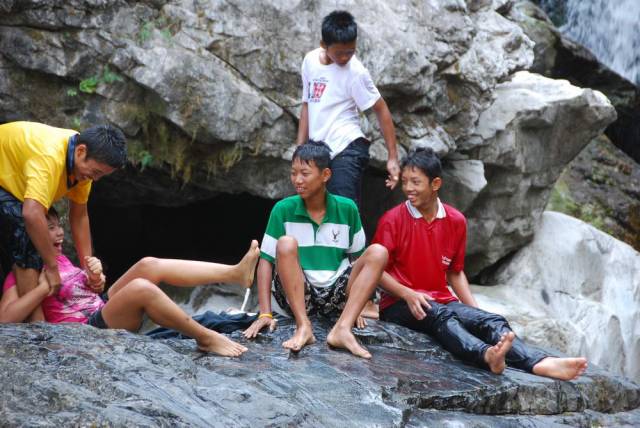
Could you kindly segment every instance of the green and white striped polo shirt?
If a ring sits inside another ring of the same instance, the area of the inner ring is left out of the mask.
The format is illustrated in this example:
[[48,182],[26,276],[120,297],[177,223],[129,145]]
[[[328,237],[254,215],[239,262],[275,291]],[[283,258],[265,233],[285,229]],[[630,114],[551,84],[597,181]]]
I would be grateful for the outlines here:
[[310,285],[321,288],[331,286],[344,271],[350,266],[349,255],[357,257],[365,250],[365,236],[356,204],[350,199],[326,192],[326,213],[321,224],[317,224],[310,218],[303,201],[299,195],[288,197],[278,202],[272,209],[266,231],[261,244],[261,257],[272,263],[276,263],[276,245],[279,238],[286,235],[297,239],[300,264]]

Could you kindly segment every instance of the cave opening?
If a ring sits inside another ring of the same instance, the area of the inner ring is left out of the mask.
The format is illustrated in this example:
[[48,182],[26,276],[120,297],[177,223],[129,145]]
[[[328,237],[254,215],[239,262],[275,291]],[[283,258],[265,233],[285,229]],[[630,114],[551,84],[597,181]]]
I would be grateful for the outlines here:
[[119,206],[90,201],[89,208],[92,235],[95,253],[103,262],[109,283],[114,281],[139,259],[146,256],[199,260],[233,264],[237,263],[247,250],[252,238],[261,241],[272,207],[278,201],[245,194],[221,194],[212,198],[177,207],[164,207],[146,204]]

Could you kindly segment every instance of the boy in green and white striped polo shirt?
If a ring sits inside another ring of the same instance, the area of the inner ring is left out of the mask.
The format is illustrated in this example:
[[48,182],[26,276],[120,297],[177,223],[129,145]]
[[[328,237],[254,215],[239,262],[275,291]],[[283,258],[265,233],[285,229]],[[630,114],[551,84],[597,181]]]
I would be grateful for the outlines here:
[[[388,254],[385,247],[375,244],[365,249],[365,238],[356,204],[350,199],[329,193],[325,186],[332,174],[328,167],[330,159],[330,149],[325,143],[309,141],[296,149],[292,159],[291,180],[298,194],[279,201],[272,210],[261,247],[261,259],[258,266],[258,281],[260,316],[244,333],[247,338],[254,338],[263,327],[276,328],[271,312],[271,290],[280,306],[294,316],[296,323],[296,331],[293,337],[283,343],[283,347],[297,352],[304,346],[316,342],[307,312],[328,315],[342,311],[338,320],[327,337],[327,342],[334,347],[347,349],[355,355],[365,358],[371,358],[371,354],[359,344],[351,330],[378,283],[386,265]],[[358,259],[352,264],[353,257]]]

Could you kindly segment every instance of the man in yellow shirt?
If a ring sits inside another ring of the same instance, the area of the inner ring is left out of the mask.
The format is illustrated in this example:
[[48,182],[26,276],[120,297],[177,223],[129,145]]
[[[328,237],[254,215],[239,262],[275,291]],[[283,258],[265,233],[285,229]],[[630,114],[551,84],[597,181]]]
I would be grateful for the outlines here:
[[[36,287],[39,273],[43,268],[52,293],[57,291],[61,281],[56,259],[56,245],[62,244],[52,241],[48,232],[46,213],[54,202],[66,196],[69,201],[69,221],[79,260],[83,265],[92,252],[87,203],[92,183],[126,164],[126,144],[124,135],[118,128],[108,125],[95,126],[79,133],[73,130],[57,128],[35,122],[12,122],[0,126],[0,245],[8,250],[17,282],[17,288],[20,295],[24,295]],[[31,320],[43,320],[42,312],[40,308],[32,314]],[[99,288],[105,284],[94,284]]]

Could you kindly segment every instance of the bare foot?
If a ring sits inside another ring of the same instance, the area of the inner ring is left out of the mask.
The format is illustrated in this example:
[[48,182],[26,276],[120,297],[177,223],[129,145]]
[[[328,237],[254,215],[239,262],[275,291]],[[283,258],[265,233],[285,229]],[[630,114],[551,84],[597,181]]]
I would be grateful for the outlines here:
[[506,367],[505,358],[507,353],[511,348],[516,335],[512,332],[504,334],[496,345],[492,346],[485,351],[484,359],[491,371],[495,374],[502,374]]
[[567,358],[547,357],[542,360],[533,367],[533,373],[539,375],[561,380],[572,380],[577,378],[584,373],[588,365],[586,358],[581,357],[573,358]]
[[379,312],[378,305],[374,304],[374,302],[370,300],[369,299],[365,305],[365,306],[360,314],[360,316],[372,319],[379,319]]
[[252,286],[254,278],[255,270],[260,254],[260,250],[258,246],[258,242],[256,240],[252,240],[250,248],[243,258],[236,266],[238,270],[239,282],[243,287],[248,288]]
[[285,348],[295,352],[299,352],[304,346],[312,344],[316,342],[315,336],[313,335],[312,328],[310,324],[304,324],[301,326],[296,327],[296,331],[294,335],[287,341],[283,342],[282,346]]
[[362,358],[369,359],[373,356],[361,345],[351,331],[351,328],[342,328],[335,325],[329,333],[327,337],[327,343],[332,347],[345,349],[349,351],[354,355]]
[[213,331],[212,332],[203,339],[197,341],[198,348],[202,351],[207,352],[211,352],[223,356],[236,357],[247,351],[247,348],[240,344],[235,342],[223,335]]

